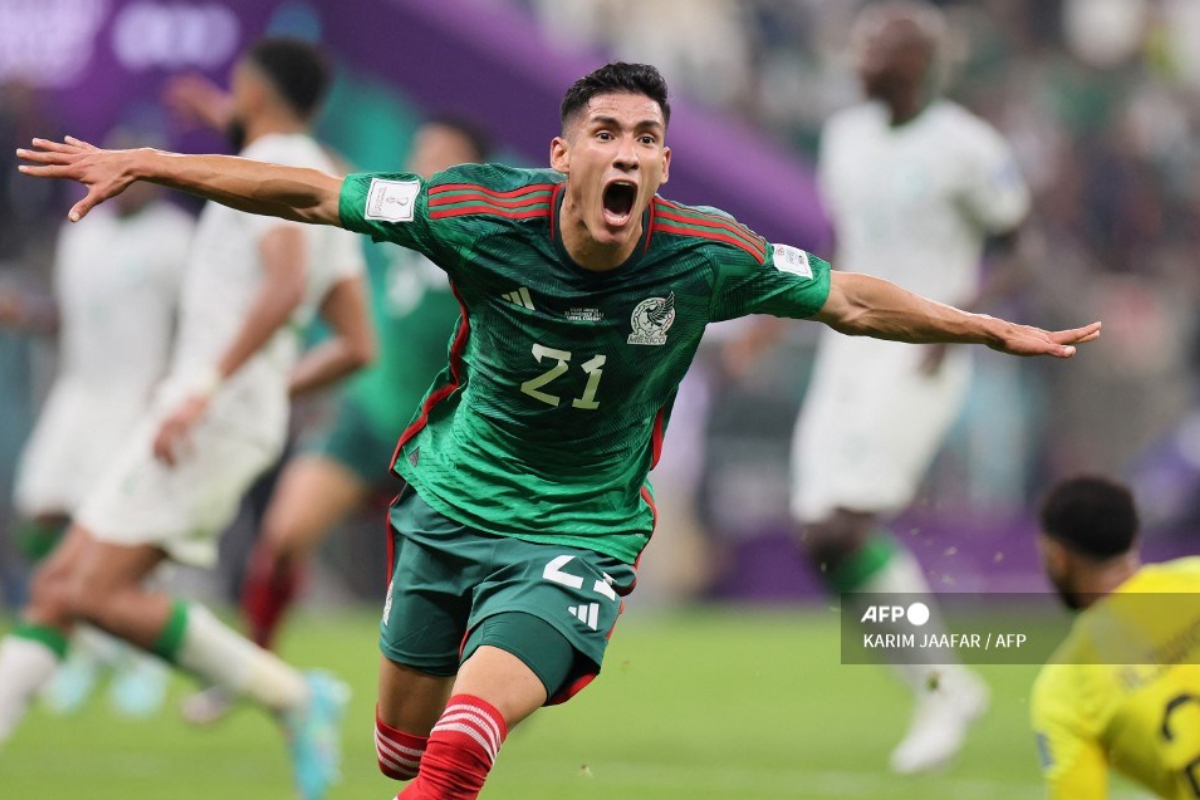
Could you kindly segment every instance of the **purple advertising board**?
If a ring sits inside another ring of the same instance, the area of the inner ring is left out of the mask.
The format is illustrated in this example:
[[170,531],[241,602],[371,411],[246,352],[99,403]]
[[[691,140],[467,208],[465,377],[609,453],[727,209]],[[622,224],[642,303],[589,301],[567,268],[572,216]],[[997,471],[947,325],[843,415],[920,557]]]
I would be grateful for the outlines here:
[[[134,106],[156,107],[166,78],[193,69],[223,81],[240,49],[265,33],[286,33],[318,38],[353,72],[383,81],[427,109],[465,111],[486,120],[504,146],[536,165],[544,162],[557,125],[557,106],[565,89],[576,78],[606,61],[599,52],[568,52],[547,41],[522,9],[492,0],[378,0],[360,3],[314,0],[7,0],[0,4],[0,81],[19,77],[40,89],[64,132],[90,139],[100,138]],[[681,202],[718,205],[771,239],[819,250],[827,240],[810,170],[797,155],[740,122],[676,98],[670,140],[675,156],[668,194]],[[185,150],[213,149],[218,139],[194,135],[173,138],[170,145]]]

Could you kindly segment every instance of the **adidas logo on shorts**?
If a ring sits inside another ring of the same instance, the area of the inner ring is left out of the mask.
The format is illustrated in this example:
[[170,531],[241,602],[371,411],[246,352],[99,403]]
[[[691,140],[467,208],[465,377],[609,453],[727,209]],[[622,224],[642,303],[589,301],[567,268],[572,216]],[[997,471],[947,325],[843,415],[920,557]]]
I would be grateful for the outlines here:
[[588,625],[591,630],[598,630],[599,603],[590,603],[590,604],[568,607],[568,612],[581,621]]

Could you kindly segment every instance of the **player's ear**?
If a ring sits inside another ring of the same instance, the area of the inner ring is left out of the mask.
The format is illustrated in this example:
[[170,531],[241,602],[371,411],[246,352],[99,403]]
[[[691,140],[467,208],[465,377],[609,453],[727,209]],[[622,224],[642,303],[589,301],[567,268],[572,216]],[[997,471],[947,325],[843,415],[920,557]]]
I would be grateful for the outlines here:
[[569,174],[569,144],[565,137],[561,136],[556,136],[552,141],[550,151],[550,164],[553,169],[564,174]]
[[671,149],[664,146],[662,158],[662,175],[661,184],[666,184],[669,179],[669,170],[671,158]]
[[1041,555],[1047,571],[1052,575],[1063,575],[1069,568],[1070,554],[1066,547],[1048,536],[1043,535],[1039,537]]

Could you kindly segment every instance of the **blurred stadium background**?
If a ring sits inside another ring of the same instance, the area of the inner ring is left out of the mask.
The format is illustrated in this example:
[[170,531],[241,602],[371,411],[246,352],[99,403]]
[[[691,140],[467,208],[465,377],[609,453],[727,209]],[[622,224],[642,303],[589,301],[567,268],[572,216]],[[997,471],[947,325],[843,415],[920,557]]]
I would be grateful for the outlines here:
[[[170,149],[224,152],[221,138],[181,128],[160,103],[163,85],[173,75],[196,70],[222,83],[237,52],[263,34],[293,35],[322,42],[335,57],[339,77],[318,131],[321,138],[359,170],[390,170],[403,163],[418,123],[433,112],[462,112],[483,120],[496,135],[502,161],[543,165],[562,92],[573,79],[612,57],[658,64],[674,91],[672,199],[720,205],[765,235],[828,255],[831,240],[812,181],[812,162],[822,121],[858,96],[845,53],[848,27],[861,3],[842,0],[378,0],[368,3],[302,0],[0,0],[0,268],[0,284],[47,291],[55,238],[73,189],[20,178],[12,149],[35,135],[73,135],[97,141],[122,122],[158,130]],[[947,78],[949,94],[995,124],[1009,138],[1035,194],[1026,282],[1003,313],[1050,327],[1104,319],[1104,340],[1070,363],[1021,362],[979,352],[971,399],[914,509],[898,523],[937,588],[946,591],[1041,591],[1030,513],[1049,480],[1084,469],[1132,480],[1146,514],[1151,556],[1194,553],[1200,510],[1200,409],[1197,405],[1200,197],[1200,5],[1193,0],[966,0],[943,3],[953,27]],[[647,574],[615,641],[605,678],[578,701],[519,732],[486,795],[497,798],[718,798],[774,798],[917,797],[965,800],[1038,796],[1040,790],[1024,702],[1034,668],[991,668],[996,705],[952,773],[897,783],[884,772],[885,754],[903,726],[907,707],[883,670],[837,665],[837,623],[787,538],[787,444],[811,363],[816,327],[797,324],[782,343],[750,367],[734,364],[720,340],[701,354],[701,374],[680,401],[689,411],[668,435],[660,484],[680,488],[646,560]],[[71,726],[39,714],[0,759],[0,798],[163,796],[281,797],[288,795],[285,765],[264,720],[244,714],[216,733],[187,730],[171,712],[148,724],[114,720],[98,702]],[[347,782],[334,797],[387,796],[388,782],[375,774],[368,736],[375,661],[373,619],[384,572],[378,514],[368,514],[330,542],[309,593],[306,616],[290,628],[283,648],[297,660],[343,671],[358,690],[349,728]],[[54,368],[54,342],[0,329],[0,532],[5,531],[15,460]],[[246,522],[229,536],[218,576],[181,575],[179,585],[207,599],[232,597],[252,526]],[[20,599],[26,567],[0,534],[0,590],[11,609]],[[701,707],[717,710],[720,731],[705,730]]]

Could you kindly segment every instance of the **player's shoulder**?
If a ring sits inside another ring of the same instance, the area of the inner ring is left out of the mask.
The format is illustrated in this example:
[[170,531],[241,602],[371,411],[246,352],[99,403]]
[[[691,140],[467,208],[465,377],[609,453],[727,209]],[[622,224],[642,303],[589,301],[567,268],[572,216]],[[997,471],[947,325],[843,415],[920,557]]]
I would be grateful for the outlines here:
[[501,164],[490,163],[486,164],[460,164],[437,173],[429,180],[430,191],[438,190],[447,191],[454,189],[480,189],[496,192],[514,192],[529,189],[551,189],[564,181],[566,177],[551,169],[520,168]]
[[732,257],[741,260],[751,259],[760,264],[764,263],[771,247],[765,239],[721,209],[709,206],[691,206],[656,196],[652,199],[650,223],[652,239],[672,245],[703,249],[717,261],[724,262]]
[[1136,583],[1135,591],[1157,591],[1194,592],[1200,589],[1200,555],[1143,565],[1130,583]]
[[838,110],[831,114],[822,126],[821,139],[826,142],[848,136],[887,128],[886,111],[879,102],[862,102]]
[[988,121],[960,104],[948,99],[938,99],[928,111],[935,128],[948,143],[954,142],[971,149],[991,146],[1003,142],[1002,134]]
[[552,216],[556,193],[564,178],[563,174],[547,169],[527,169],[498,164],[462,164],[437,173],[426,184],[426,205],[430,221],[454,218],[475,218],[503,224],[548,219]]

